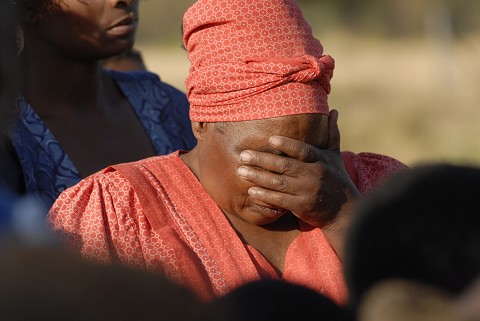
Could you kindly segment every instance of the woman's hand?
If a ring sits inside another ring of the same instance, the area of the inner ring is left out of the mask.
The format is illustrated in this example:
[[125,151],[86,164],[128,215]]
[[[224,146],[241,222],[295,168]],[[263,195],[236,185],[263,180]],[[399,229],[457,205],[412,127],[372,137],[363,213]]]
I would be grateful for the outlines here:
[[241,159],[244,164],[239,168],[238,173],[241,177],[256,185],[248,190],[251,196],[271,205],[289,210],[300,219],[315,227],[325,227],[336,221],[342,209],[350,211],[352,207],[344,205],[350,203],[360,194],[349,177],[342,160],[340,152],[340,135],[337,122],[338,114],[337,110],[331,110],[329,117],[329,138],[327,148],[323,150],[303,142],[280,136],[272,136],[269,141],[272,147],[289,156],[280,156],[275,154],[248,150],[241,152]]

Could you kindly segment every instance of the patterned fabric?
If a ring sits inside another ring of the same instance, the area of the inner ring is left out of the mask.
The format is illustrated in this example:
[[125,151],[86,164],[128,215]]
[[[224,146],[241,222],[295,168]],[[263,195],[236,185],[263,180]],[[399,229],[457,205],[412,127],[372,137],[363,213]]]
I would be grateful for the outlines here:
[[[280,278],[270,264],[254,247],[243,244],[221,210],[205,191],[200,183],[176,152],[165,156],[153,157],[137,162],[113,166],[89,177],[62,193],[50,211],[48,219],[54,230],[62,231],[66,245],[93,259],[103,262],[118,260],[127,264],[162,272],[172,279],[189,287],[206,300],[222,295],[248,281],[266,278]],[[300,222],[301,233],[290,245],[286,254],[283,279],[312,288],[341,304],[345,303],[347,294],[340,260],[321,230]],[[393,159],[375,154],[359,154],[345,153],[348,159],[345,163],[354,180],[365,193],[393,172],[406,166]]]
[[[45,204],[45,208],[50,208],[54,201],[63,190],[79,182],[82,178],[72,161],[62,148],[59,143],[24,97],[17,97],[18,118],[10,135],[18,156],[25,180],[26,192],[38,196]],[[158,155],[167,154],[179,149],[190,150],[195,144],[195,139],[191,131],[191,124],[188,117],[189,105],[184,94],[172,87],[160,81],[157,75],[147,72],[134,72],[126,73],[109,70],[108,72],[130,102],[150,138]]]
[[17,196],[0,183],[0,233],[2,233],[10,228],[11,224],[11,215],[14,205]]
[[211,122],[222,121],[236,121],[262,119],[304,113],[317,113],[328,114],[327,95],[330,91],[330,80],[333,76],[334,60],[329,56],[324,56],[322,44],[313,37],[311,28],[305,20],[295,0],[232,1],[228,0],[200,0],[190,7],[183,18],[184,44],[191,62],[190,73],[186,80],[187,94],[191,105],[190,116],[193,121]]

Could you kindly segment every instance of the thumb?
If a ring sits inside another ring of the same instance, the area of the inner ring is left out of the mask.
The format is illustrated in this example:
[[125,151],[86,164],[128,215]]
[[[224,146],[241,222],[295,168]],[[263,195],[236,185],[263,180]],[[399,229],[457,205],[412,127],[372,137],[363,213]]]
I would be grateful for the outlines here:
[[327,148],[329,150],[336,151],[340,151],[340,133],[338,125],[338,111],[334,109],[332,109],[329,114],[328,127],[329,125],[329,136]]

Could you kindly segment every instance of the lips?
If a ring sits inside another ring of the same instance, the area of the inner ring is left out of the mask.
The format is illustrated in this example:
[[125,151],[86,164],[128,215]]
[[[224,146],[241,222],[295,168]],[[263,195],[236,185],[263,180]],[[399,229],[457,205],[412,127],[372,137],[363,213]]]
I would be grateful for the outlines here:
[[134,15],[130,15],[130,16],[122,18],[111,26],[108,30],[109,33],[117,35],[126,35],[131,33],[135,31],[137,27],[138,22],[138,18]]
[[268,206],[264,206],[260,205],[257,204],[257,208],[261,214],[267,217],[272,218],[278,218],[282,216],[286,213],[288,212],[288,210],[280,208]]

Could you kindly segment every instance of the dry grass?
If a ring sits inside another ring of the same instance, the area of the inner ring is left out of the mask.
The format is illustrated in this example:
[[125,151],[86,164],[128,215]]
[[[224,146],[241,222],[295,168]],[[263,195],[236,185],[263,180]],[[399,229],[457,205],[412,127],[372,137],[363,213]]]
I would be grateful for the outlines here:
[[[395,41],[359,39],[343,34],[321,37],[326,51],[336,59],[337,64],[330,97],[330,106],[339,110],[343,149],[355,151],[369,151],[390,155],[411,165],[421,162],[446,161],[456,163],[467,163],[480,165],[480,89],[480,37],[473,37],[452,43],[440,43],[424,40],[400,40]],[[188,71],[189,62],[184,51],[179,47],[160,47],[139,45],[149,68],[160,75],[165,81],[185,91],[183,81]]]

